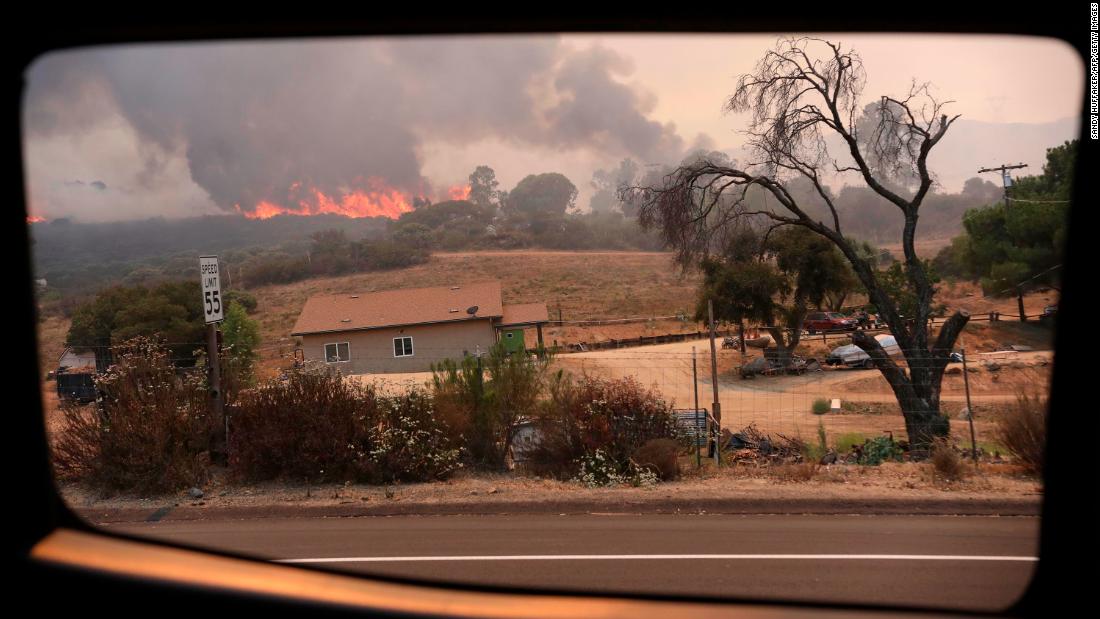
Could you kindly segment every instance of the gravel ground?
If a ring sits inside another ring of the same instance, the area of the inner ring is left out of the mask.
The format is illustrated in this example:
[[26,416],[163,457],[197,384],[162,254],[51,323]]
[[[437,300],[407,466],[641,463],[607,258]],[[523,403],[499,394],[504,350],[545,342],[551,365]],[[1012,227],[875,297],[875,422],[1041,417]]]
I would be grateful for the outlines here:
[[389,487],[352,484],[269,483],[250,485],[228,485],[215,480],[203,488],[203,497],[194,499],[187,491],[161,496],[125,496],[103,497],[86,488],[69,484],[61,487],[62,496],[70,506],[79,510],[151,510],[167,507],[183,507],[214,512],[222,508],[315,508],[353,505],[363,507],[416,507],[418,513],[445,512],[452,507],[467,511],[474,506],[491,512],[494,504],[514,509],[517,504],[525,505],[524,511],[539,511],[540,504],[550,511],[561,503],[588,505],[589,509],[626,504],[685,504],[728,501],[810,501],[840,505],[871,501],[888,501],[917,504],[931,500],[961,502],[1002,501],[1037,501],[1042,493],[1041,484],[1009,464],[983,464],[981,470],[962,481],[949,483],[934,479],[928,463],[887,463],[880,466],[836,465],[819,468],[810,481],[788,481],[785,468],[725,467],[717,473],[709,466],[701,474],[691,471],[682,480],[645,487],[626,486],[589,488],[575,482],[505,475],[463,474],[442,482],[394,485]]

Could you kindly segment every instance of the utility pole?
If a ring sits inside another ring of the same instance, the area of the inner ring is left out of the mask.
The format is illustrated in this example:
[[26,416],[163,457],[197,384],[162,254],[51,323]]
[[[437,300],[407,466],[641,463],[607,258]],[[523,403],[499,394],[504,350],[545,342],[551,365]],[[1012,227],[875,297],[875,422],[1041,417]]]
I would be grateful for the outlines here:
[[[978,171],[979,173],[992,172],[999,172],[1002,176],[1004,192],[1004,199],[1006,210],[1009,206],[1009,189],[1013,183],[1007,170],[1019,169],[1028,167],[1027,164],[1020,163],[1016,165],[1003,164],[996,168],[983,168]],[[1017,286],[1018,308],[1020,322],[1027,322],[1023,300],[1023,286]]]
[[710,336],[712,388],[713,396],[713,414],[715,421],[715,454],[716,466],[720,466],[721,436],[721,413],[718,389],[717,356],[715,341],[715,324],[713,314],[713,300],[708,298],[708,317]]
[[1007,170],[1019,169],[1028,167],[1027,164],[1020,163],[1016,165],[1003,164],[995,168],[983,168],[978,171],[979,173],[994,172],[999,172],[1002,177],[1005,204],[1006,208],[1009,206],[1009,194],[1008,190],[1013,184],[1010,176]]

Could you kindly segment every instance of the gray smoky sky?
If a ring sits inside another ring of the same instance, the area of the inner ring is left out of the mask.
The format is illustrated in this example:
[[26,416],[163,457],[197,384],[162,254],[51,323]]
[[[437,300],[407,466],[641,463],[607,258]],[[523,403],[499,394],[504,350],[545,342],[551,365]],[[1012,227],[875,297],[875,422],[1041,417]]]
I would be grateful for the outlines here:
[[672,125],[651,118],[657,98],[627,81],[634,68],[630,59],[597,44],[582,48],[563,44],[559,38],[498,38],[388,39],[110,47],[60,52],[41,58],[28,69],[24,106],[25,138],[30,142],[86,134],[113,122],[135,133],[140,169],[120,171],[101,188],[106,195],[128,174],[133,186],[155,196],[174,158],[184,158],[190,179],[220,208],[250,210],[261,200],[285,205],[297,183],[334,195],[364,187],[368,178],[377,177],[410,194],[439,195],[423,171],[423,145],[428,142],[459,145],[484,140],[540,149],[580,149],[608,160],[629,156],[645,162],[671,162],[679,159],[689,144]]

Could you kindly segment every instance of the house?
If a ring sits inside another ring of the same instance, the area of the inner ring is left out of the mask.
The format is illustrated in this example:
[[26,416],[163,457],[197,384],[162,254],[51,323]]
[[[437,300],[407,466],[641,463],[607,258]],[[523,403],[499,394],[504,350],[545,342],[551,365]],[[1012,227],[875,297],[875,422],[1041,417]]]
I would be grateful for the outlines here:
[[535,327],[538,344],[542,345],[542,325],[549,321],[545,303],[503,305],[500,282],[493,282],[354,294],[314,296],[308,299],[290,335],[300,338],[305,360],[324,362],[338,368],[343,374],[368,374],[430,371],[432,363],[486,352],[500,339],[511,352],[526,350],[525,329]]
[[58,369],[73,372],[81,372],[83,371],[95,373],[97,367],[95,351],[89,350],[81,352],[77,352],[70,348],[66,348],[58,360]]

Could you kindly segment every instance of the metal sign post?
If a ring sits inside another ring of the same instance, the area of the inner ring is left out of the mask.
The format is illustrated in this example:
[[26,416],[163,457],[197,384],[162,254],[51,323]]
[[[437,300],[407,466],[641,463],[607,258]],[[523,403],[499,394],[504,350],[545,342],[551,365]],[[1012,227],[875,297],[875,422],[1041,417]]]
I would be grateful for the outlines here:
[[718,388],[717,355],[715,341],[715,324],[713,314],[713,300],[708,300],[708,316],[710,336],[711,365],[713,400],[712,408],[715,421],[715,458],[716,466],[720,466],[721,438],[721,412]]
[[978,457],[977,453],[975,432],[973,418],[974,413],[971,402],[968,375],[967,361],[965,348],[964,346],[961,350],[963,369],[963,374],[967,406],[967,416],[969,423],[972,445],[972,454],[975,466],[978,467]]
[[207,353],[209,393],[215,418],[220,420],[218,433],[215,437],[213,450],[227,462],[228,450],[228,421],[224,409],[224,400],[221,387],[220,364],[220,354],[218,342],[218,324],[224,316],[220,284],[219,260],[217,256],[200,256],[200,276],[202,289],[204,316],[207,327]]

